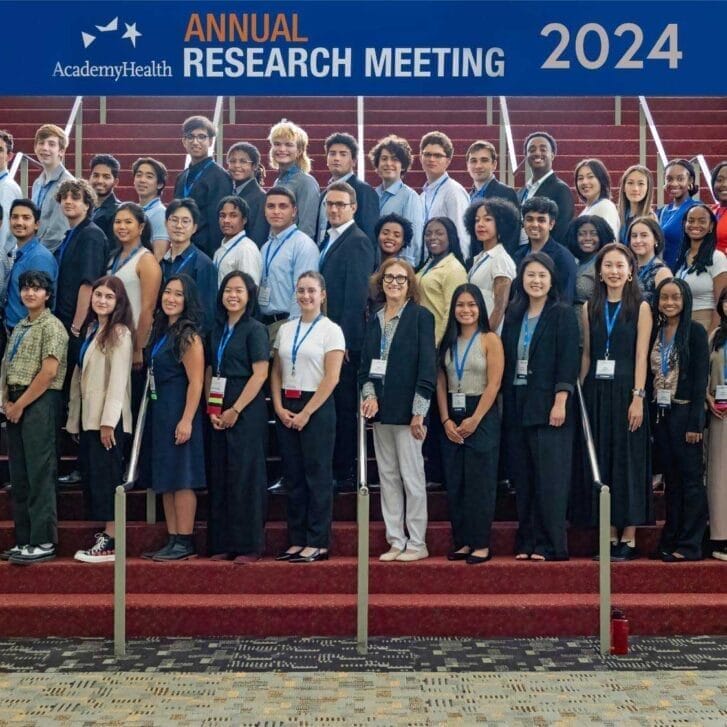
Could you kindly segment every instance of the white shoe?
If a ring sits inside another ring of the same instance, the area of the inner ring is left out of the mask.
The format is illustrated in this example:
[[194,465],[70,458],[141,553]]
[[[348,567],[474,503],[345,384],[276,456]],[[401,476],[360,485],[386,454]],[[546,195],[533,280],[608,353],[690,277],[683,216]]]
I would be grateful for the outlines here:
[[719,560],[727,561],[727,548],[723,548],[723,549],[712,551],[712,557]]
[[429,554],[427,548],[425,547],[415,550],[408,549],[396,556],[396,561],[407,562],[417,561],[428,558]]
[[74,559],[82,562],[93,563],[114,562],[115,558],[114,549],[114,539],[105,533],[96,533],[96,542],[89,550],[80,550],[75,553]]
[[396,560],[404,551],[395,547],[391,547],[388,551],[380,555],[379,558],[380,561],[389,562]]

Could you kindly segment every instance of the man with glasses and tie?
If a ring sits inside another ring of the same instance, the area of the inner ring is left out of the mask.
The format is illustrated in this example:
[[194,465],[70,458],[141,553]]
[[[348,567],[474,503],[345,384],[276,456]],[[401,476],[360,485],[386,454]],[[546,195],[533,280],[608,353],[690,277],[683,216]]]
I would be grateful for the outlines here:
[[381,217],[394,213],[399,215],[410,222],[413,233],[411,242],[406,248],[402,255],[415,269],[422,260],[424,213],[422,202],[416,191],[404,183],[402,179],[411,166],[413,157],[412,150],[406,139],[392,134],[380,140],[370,151],[369,158],[382,182],[375,190],[379,198],[379,213]]
[[356,191],[348,183],[339,181],[329,185],[325,198],[326,211],[330,226],[321,246],[319,268],[326,282],[328,317],[342,328],[346,343],[346,350],[339,382],[334,392],[336,411],[337,431],[333,462],[333,474],[339,491],[353,489],[356,457],[357,397],[357,379],[365,326],[365,312],[369,291],[369,279],[374,270],[375,258],[370,239],[357,225],[354,218],[357,207]]
[[185,150],[190,158],[190,165],[177,178],[174,189],[174,198],[192,198],[196,203],[200,212],[200,219],[192,242],[211,258],[221,243],[222,235],[218,222],[217,212],[220,200],[226,196],[232,194],[232,180],[228,173],[209,156],[215,140],[216,130],[210,120],[203,116],[192,116],[185,120],[182,129],[182,140]]
[[456,227],[463,256],[466,262],[470,256],[470,240],[464,224],[464,214],[471,200],[464,187],[449,176],[447,170],[451,163],[454,153],[453,144],[446,134],[439,131],[432,131],[423,136],[420,143],[421,164],[427,179],[420,196],[424,209],[424,225],[431,218],[441,216],[449,218]]

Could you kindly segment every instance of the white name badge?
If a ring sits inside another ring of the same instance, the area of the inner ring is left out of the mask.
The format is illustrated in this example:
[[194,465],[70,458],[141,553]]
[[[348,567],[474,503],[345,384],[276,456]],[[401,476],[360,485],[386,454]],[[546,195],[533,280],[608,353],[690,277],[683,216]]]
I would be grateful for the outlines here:
[[603,359],[597,361],[595,377],[598,379],[607,380],[613,380],[615,377],[615,367],[616,361],[609,359]]
[[727,402],[727,385],[717,385],[716,388],[715,397],[716,401],[723,402]]
[[516,366],[516,378],[522,380],[527,379],[528,371],[528,359],[518,359]]
[[386,373],[387,365],[387,360],[381,359],[372,359],[369,372],[369,377],[375,379],[383,379]]
[[451,396],[452,407],[453,411],[458,412],[464,412],[466,409],[466,395],[463,393],[452,393]]
[[269,285],[264,284],[260,286],[258,296],[258,301],[260,305],[265,306],[269,305],[270,301],[271,290]]
[[671,391],[664,389],[657,389],[656,394],[656,401],[658,406],[662,407],[667,408],[671,407]]

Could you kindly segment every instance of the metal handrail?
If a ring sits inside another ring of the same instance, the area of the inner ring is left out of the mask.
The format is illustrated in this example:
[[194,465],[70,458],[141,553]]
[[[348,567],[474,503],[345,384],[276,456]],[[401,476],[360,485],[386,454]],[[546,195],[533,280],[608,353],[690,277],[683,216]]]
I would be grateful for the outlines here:
[[357,506],[358,547],[357,560],[357,649],[359,653],[366,654],[368,650],[368,617],[369,595],[369,533],[370,511],[370,498],[367,480],[367,461],[366,420],[361,411],[362,399],[359,395],[358,422],[358,473]]
[[657,156],[657,178],[656,182],[657,192],[657,202],[660,206],[664,201],[664,172],[668,162],[668,158],[657,129],[647,101],[645,96],[639,96],[639,135],[640,163],[646,167],[646,129],[648,129],[656,148]]
[[80,178],[83,173],[82,144],[83,138],[82,130],[83,118],[83,96],[76,96],[67,122],[64,129],[66,137],[69,138],[72,130],[75,130],[74,136],[75,142],[74,146],[75,176]]
[[504,169],[501,169],[501,178],[503,182],[514,186],[514,177],[518,166],[507,102],[505,96],[499,96],[500,116],[500,156]]
[[357,162],[357,176],[361,181],[365,181],[365,174],[366,170],[365,163],[365,156],[364,145],[365,141],[364,128],[364,97],[359,95],[356,100],[357,124],[357,141],[358,145]]
[[714,194],[711,178],[711,171],[708,166],[705,156],[702,154],[697,154],[689,160],[691,163],[697,162],[698,167],[696,171],[696,183],[699,188],[700,184],[700,178],[699,174],[700,170],[710,191],[710,193],[714,202],[718,202],[717,198]]
[[[139,409],[128,468],[124,483],[116,488],[114,501],[115,507],[114,517],[115,529],[114,586],[113,600],[114,604],[114,656],[119,657],[124,656],[126,652],[126,533],[127,522],[126,517],[127,492],[133,488],[138,476],[138,465],[148,405],[148,396],[150,384],[150,375],[148,372]],[[147,502],[150,500],[147,491]]]
[[610,629],[611,609],[611,574],[610,551],[610,529],[611,513],[610,488],[601,481],[601,474],[596,452],[588,413],[581,385],[578,380],[576,385],[580,409],[582,428],[594,485],[599,491],[599,630],[600,650],[602,657],[610,653],[611,639]]
[[17,152],[9,170],[9,178],[14,181],[18,168],[20,169],[20,180],[19,185],[24,196],[30,197],[29,172],[29,165],[34,164],[42,169],[42,164],[34,157],[29,154],[21,152]]

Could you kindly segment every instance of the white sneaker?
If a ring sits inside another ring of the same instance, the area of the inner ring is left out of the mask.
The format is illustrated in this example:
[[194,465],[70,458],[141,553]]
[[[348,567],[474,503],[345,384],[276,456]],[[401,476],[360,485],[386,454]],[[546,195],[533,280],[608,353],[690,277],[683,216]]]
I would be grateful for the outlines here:
[[712,552],[712,557],[719,560],[727,561],[727,547]]
[[402,554],[404,551],[395,547],[391,547],[388,551],[380,555],[379,558],[380,561],[389,562],[396,560],[398,556]]
[[10,548],[0,553],[0,560],[7,561],[13,556],[20,554],[27,545],[15,545]]
[[113,562],[115,558],[114,548],[115,546],[114,539],[105,532],[96,534],[96,542],[89,550],[80,550],[75,553],[74,559],[82,562],[93,563]]
[[416,550],[408,549],[396,557],[396,561],[407,562],[412,562],[428,558],[429,554],[427,548],[425,547]]
[[51,560],[56,557],[55,545],[29,545],[24,547],[17,553],[9,556],[9,562],[18,565],[26,565]]

